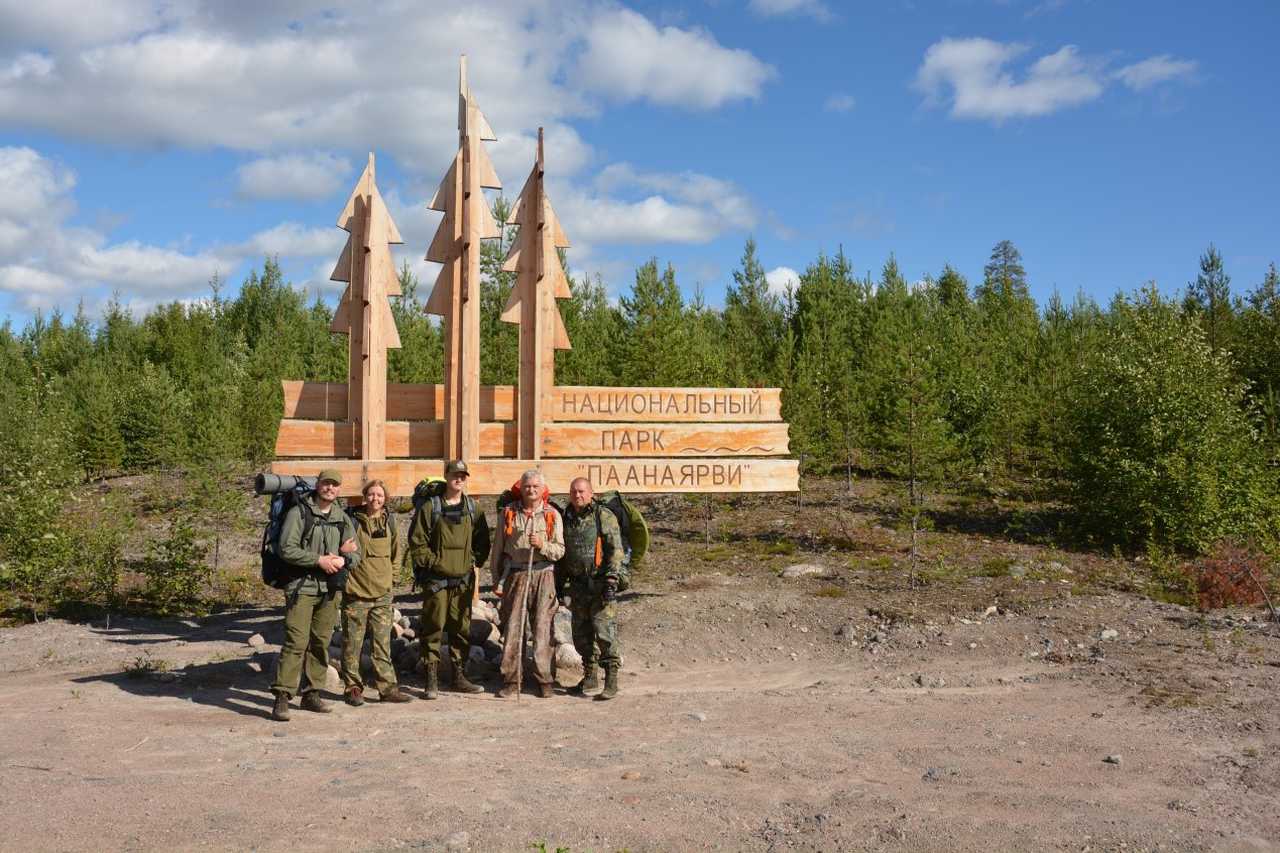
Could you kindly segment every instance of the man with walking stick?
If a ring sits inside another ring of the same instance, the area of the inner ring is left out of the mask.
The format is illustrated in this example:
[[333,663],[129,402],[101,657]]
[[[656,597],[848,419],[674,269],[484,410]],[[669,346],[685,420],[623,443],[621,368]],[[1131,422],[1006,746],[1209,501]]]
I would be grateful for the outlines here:
[[553,563],[565,555],[563,524],[558,512],[549,504],[547,490],[540,472],[531,469],[521,476],[521,500],[502,509],[494,541],[491,569],[497,579],[496,587],[502,596],[500,611],[504,644],[501,665],[504,687],[497,693],[500,699],[519,695],[523,672],[523,650],[526,638],[531,635],[533,646],[533,675],[541,698],[553,696],[551,665],[551,631],[557,603]]

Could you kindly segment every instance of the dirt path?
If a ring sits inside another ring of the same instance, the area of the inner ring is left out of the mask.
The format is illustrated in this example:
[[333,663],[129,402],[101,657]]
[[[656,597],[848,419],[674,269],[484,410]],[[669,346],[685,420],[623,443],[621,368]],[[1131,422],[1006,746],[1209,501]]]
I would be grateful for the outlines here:
[[[0,849],[193,849],[528,850],[535,841],[580,850],[1269,850],[1280,836],[1280,740],[1275,731],[1280,641],[1258,629],[1222,623],[1195,631],[1165,607],[1114,596],[1028,613],[921,624],[879,623],[860,604],[816,599],[796,581],[758,580],[683,592],[677,582],[623,606],[624,695],[612,703],[526,695],[519,703],[447,694],[440,702],[338,710],[327,718],[296,711],[290,725],[271,723],[263,655],[243,642],[257,630],[273,638],[274,611],[249,610],[191,623],[128,620],[90,626],[52,623],[0,631],[0,758],[7,784],[0,787]],[[1101,659],[1082,640],[1106,622],[1125,626]],[[172,675],[123,673],[143,653],[168,662]],[[1041,638],[1073,652],[1056,663]]]

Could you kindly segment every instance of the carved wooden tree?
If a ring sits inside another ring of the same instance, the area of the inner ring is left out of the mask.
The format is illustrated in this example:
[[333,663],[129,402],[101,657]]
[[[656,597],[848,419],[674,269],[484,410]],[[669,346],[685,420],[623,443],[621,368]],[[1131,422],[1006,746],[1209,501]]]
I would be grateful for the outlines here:
[[481,189],[502,187],[482,142],[496,138],[472,97],[467,81],[465,56],[460,59],[459,92],[459,151],[428,208],[445,213],[425,259],[443,264],[425,310],[444,317],[444,457],[473,461],[479,458],[480,348],[480,240],[501,236]]
[[348,404],[347,416],[353,427],[354,456],[364,460],[385,460],[386,453],[387,349],[401,346],[388,298],[402,293],[389,246],[403,241],[376,186],[374,154],[370,153],[368,163],[338,221],[338,226],[349,232],[349,238],[330,279],[348,283],[331,325],[331,332],[349,335]]
[[571,293],[557,250],[570,247],[544,189],[544,164],[543,133],[540,127],[535,164],[513,208],[508,222],[519,226],[518,237],[511,247],[503,268],[518,275],[501,317],[504,322],[520,324],[518,394],[516,415],[518,433],[517,454],[522,459],[540,459],[542,455],[542,425],[553,418],[551,401],[554,384],[554,350],[572,348],[555,300],[571,298]]

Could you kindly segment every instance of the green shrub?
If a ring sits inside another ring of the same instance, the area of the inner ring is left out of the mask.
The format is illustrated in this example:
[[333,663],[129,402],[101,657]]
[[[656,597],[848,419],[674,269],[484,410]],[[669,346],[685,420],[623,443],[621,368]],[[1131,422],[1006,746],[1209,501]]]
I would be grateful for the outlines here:
[[195,527],[185,518],[175,518],[167,536],[151,543],[148,555],[143,564],[142,571],[146,579],[145,594],[151,606],[161,613],[201,612],[204,607],[204,594],[212,578],[213,571],[207,560],[209,546],[198,539]]
[[1138,546],[1150,542],[1200,554],[1216,541],[1233,536],[1273,540],[1274,482],[1263,463],[1264,455],[1243,383],[1233,376],[1227,354],[1210,349],[1198,324],[1150,287],[1131,300],[1117,300],[1104,341],[1082,368],[1074,385],[1067,457],[1070,496],[1083,527],[1102,538]]

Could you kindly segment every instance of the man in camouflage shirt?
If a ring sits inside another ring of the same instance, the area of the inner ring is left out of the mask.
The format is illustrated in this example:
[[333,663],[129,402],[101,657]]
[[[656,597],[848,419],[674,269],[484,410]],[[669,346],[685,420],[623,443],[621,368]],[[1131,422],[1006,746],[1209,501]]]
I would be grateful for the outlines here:
[[583,659],[584,677],[569,693],[580,695],[599,687],[596,666],[598,661],[605,669],[605,689],[596,696],[596,700],[608,700],[617,695],[620,648],[617,633],[615,601],[624,551],[620,527],[612,511],[594,503],[593,485],[585,478],[577,478],[570,483],[569,503],[564,516],[565,555],[559,563],[557,574],[562,578],[569,596],[574,646]]

